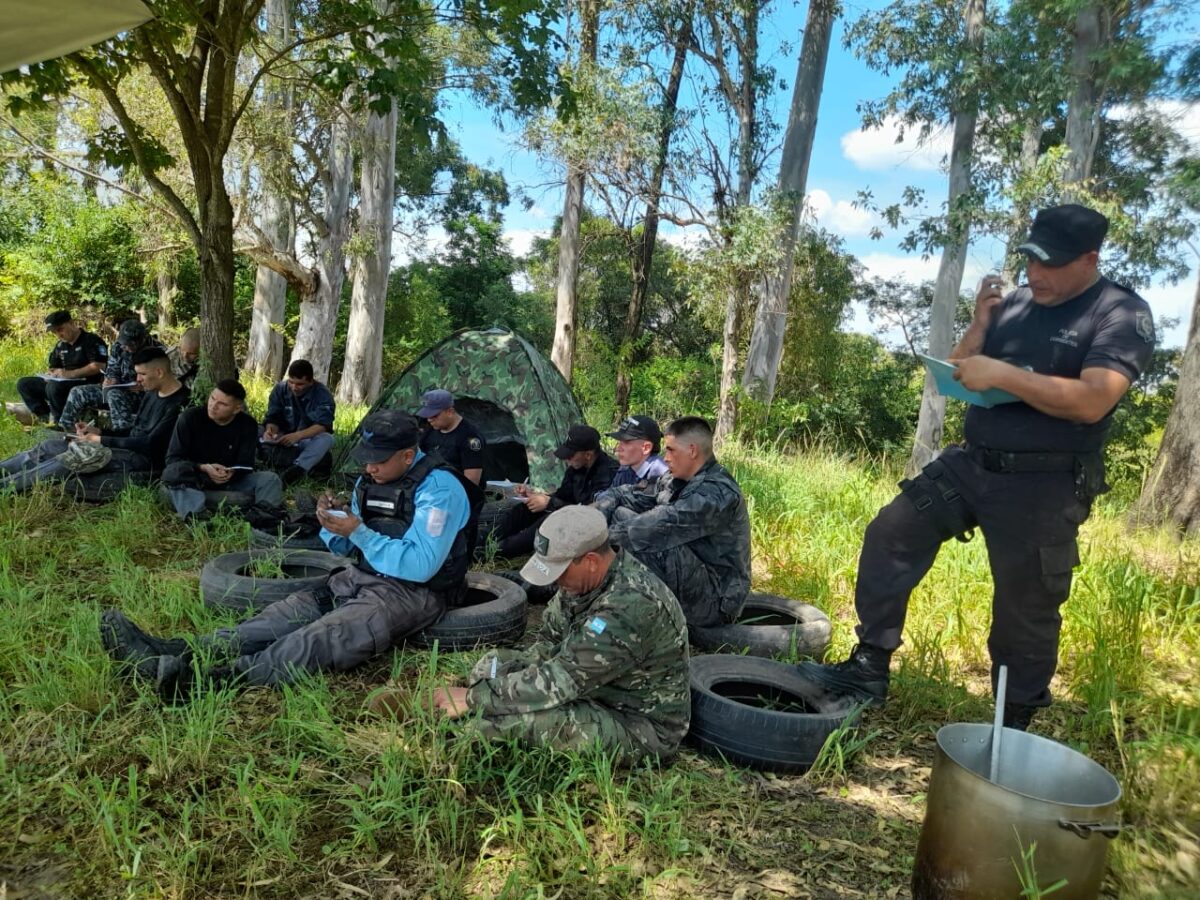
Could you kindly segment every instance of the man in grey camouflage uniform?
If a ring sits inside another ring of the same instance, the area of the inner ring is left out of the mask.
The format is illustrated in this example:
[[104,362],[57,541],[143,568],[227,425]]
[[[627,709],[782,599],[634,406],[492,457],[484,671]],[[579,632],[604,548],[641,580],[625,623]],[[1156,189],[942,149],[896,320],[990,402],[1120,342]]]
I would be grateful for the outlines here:
[[536,643],[524,651],[490,651],[472,669],[468,687],[442,687],[433,694],[434,707],[452,718],[474,713],[470,727],[487,738],[515,738],[526,744],[576,750],[597,746],[627,762],[648,756],[666,757],[674,753],[689,727],[690,711],[686,622],[679,605],[662,581],[629,554],[611,548],[603,516],[592,507],[567,506],[551,514],[539,528],[534,554],[520,573],[528,582],[544,586],[556,581],[560,589],[547,608]]
[[750,586],[750,526],[745,499],[733,476],[713,457],[712,430],[706,421],[695,416],[676,419],[666,430],[664,457],[671,472],[659,480],[656,492],[639,491],[636,486],[625,486],[610,491],[594,504],[607,518],[611,542],[628,550],[667,584],[679,601],[691,626],[709,626],[734,620],[740,612]]
[[112,431],[127,432],[132,429],[143,399],[142,388],[137,382],[133,359],[140,350],[150,347],[160,347],[159,342],[151,336],[145,325],[135,317],[125,320],[120,326],[117,337],[110,348],[107,366],[102,383],[82,385],[72,388],[57,424],[63,432],[73,432],[76,424],[91,410],[107,406]]

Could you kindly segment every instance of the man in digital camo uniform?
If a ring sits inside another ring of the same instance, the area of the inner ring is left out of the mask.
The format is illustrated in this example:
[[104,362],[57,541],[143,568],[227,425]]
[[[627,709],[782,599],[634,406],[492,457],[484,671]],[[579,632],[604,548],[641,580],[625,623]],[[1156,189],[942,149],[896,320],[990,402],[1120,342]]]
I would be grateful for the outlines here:
[[604,518],[594,507],[567,506],[551,514],[539,527],[534,555],[524,566],[521,577],[536,585],[558,584],[559,591],[547,608],[536,642],[524,651],[490,651],[472,668],[468,687],[443,687],[434,692],[434,706],[451,718],[475,713],[470,727],[489,739],[515,738],[526,744],[576,750],[595,746],[628,762],[647,756],[667,757],[676,751],[691,722],[686,621],[677,601],[659,578],[628,553],[611,547]]

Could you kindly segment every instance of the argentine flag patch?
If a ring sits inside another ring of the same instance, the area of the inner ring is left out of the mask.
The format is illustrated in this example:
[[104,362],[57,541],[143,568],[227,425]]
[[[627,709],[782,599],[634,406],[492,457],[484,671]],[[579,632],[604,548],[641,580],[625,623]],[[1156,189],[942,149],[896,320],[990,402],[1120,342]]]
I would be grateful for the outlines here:
[[601,635],[607,627],[606,621],[598,617],[594,617],[586,623],[585,627],[597,635]]

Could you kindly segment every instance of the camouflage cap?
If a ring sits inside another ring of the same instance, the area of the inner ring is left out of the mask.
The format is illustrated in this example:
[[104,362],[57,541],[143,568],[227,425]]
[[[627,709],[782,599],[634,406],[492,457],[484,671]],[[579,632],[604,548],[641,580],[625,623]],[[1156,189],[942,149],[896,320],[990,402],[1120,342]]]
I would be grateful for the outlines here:
[[145,324],[135,318],[124,320],[120,327],[117,336],[117,342],[126,347],[137,348],[147,339],[149,334]]
[[603,547],[608,541],[608,528],[604,515],[592,506],[571,505],[555,511],[542,522],[534,541],[535,552],[521,570],[521,577],[533,585],[544,586],[556,581],[575,559],[589,552]]

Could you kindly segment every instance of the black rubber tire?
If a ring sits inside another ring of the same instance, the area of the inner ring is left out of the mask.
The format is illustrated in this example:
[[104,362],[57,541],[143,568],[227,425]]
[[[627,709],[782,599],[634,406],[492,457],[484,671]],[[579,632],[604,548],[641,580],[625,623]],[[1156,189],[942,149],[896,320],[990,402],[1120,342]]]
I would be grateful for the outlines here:
[[328,547],[318,534],[303,536],[288,533],[288,525],[279,525],[279,532],[273,533],[254,528],[251,529],[250,544],[251,548],[276,548],[328,552]]
[[[299,591],[310,590],[323,586],[333,571],[351,565],[351,560],[335,554],[305,550],[284,550],[257,549],[223,554],[207,562],[201,571],[200,584],[202,599],[210,607],[243,611],[262,608]],[[254,560],[279,558],[281,568],[290,575],[284,578],[264,578],[242,574]]]
[[406,642],[411,646],[431,648],[436,640],[441,652],[462,652],[485,646],[511,646],[516,644],[525,633],[528,605],[524,591],[514,583],[491,573],[469,572],[467,576],[468,596],[467,605],[448,610],[438,622],[409,637]]
[[537,605],[546,605],[558,591],[558,586],[554,583],[544,586],[532,585],[522,578],[518,569],[495,571],[493,574],[519,585],[525,593],[529,603]]
[[809,604],[770,594],[750,592],[738,618],[732,623],[708,627],[694,627],[690,629],[692,642],[697,648],[710,653],[733,653],[767,657],[787,655],[793,651],[800,656],[822,659],[832,638],[832,626],[827,614]]
[[[797,774],[808,770],[817,758],[829,734],[843,725],[856,708],[853,700],[828,694],[791,665],[763,658],[722,654],[694,656],[690,663],[692,713],[689,737],[701,752],[757,769]],[[786,702],[792,709],[767,709],[766,703],[777,706]]]
[[65,488],[76,500],[91,503],[107,503],[115,499],[127,485],[148,486],[151,482],[151,473],[144,471],[127,472],[123,471],[103,472],[69,477],[65,483]]

